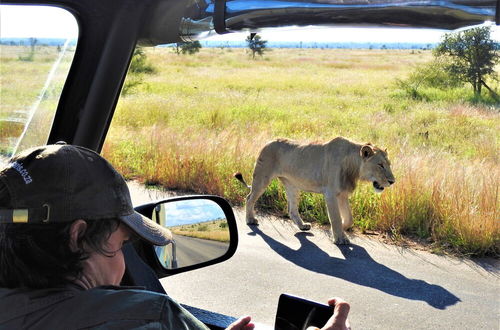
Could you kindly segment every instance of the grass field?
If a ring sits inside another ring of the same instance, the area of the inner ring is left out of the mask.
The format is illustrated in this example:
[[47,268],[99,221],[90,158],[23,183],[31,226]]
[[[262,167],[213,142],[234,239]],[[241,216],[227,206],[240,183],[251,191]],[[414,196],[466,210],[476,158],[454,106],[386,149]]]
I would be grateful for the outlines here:
[[185,225],[173,227],[169,227],[172,233],[174,234],[202,239],[209,240],[224,242],[230,242],[230,235],[226,220],[219,220],[217,221],[211,221],[203,223],[199,223],[190,225]]
[[[57,47],[49,46],[38,46],[33,54],[29,46],[12,46],[0,45],[0,156],[10,156],[14,150],[18,137],[24,133],[24,139],[18,147],[22,150],[27,147],[46,143],[59,98],[74,54],[74,49],[68,49],[63,53]],[[25,130],[25,123],[29,124]]]
[[[478,103],[468,86],[445,91],[422,87],[419,92],[425,97],[415,101],[398,87],[397,80],[406,78],[416,66],[432,59],[432,52],[416,50],[273,49],[263,57],[253,61],[243,49],[205,49],[192,56],[177,55],[167,48],[146,49],[149,60],[158,71],[152,75],[129,75],[128,81],[143,79],[143,83],[134,87],[121,97],[102,152],[126,177],[166,188],[225,196],[233,205],[243,205],[247,190],[231,176],[238,170],[250,182],[257,153],[267,141],[279,136],[306,141],[327,141],[339,135],[360,142],[371,142],[388,150],[397,183],[377,196],[369,184],[360,184],[350,199],[356,227],[362,230],[375,230],[390,233],[393,238],[417,237],[426,240],[436,252],[449,251],[475,256],[500,254],[500,164],[499,160],[500,124],[500,106],[486,96]],[[1,117],[11,117],[20,109],[27,111],[45,81],[29,79],[43,71],[57,53],[50,47],[40,49],[33,61],[35,71],[24,71],[21,60],[7,51],[2,47],[2,95]],[[260,210],[286,215],[285,193],[278,181],[274,181],[258,202]],[[316,194],[302,194],[300,207],[303,219],[328,224],[323,198]],[[0,129],[0,153],[9,153],[12,137],[20,134],[21,126],[4,121]],[[53,115],[56,99],[50,98],[63,86],[58,84],[42,99],[42,116]],[[33,132],[47,132],[33,124]],[[498,91],[499,83],[487,82]],[[62,66],[67,70],[69,61]]]
[[[359,142],[370,142],[388,149],[398,183],[380,195],[374,194],[369,184],[360,184],[351,199],[356,226],[362,230],[377,230],[388,232],[394,237],[416,237],[426,239],[435,251],[452,251],[470,255],[498,255],[500,251],[499,194],[500,171],[498,150],[500,135],[499,107],[486,99],[484,103],[470,103],[474,98],[468,87],[445,91],[427,88],[420,91],[426,95],[425,101],[413,100],[397,87],[396,79],[404,79],[416,65],[431,60],[432,56],[429,51],[298,49],[274,49],[259,60],[251,60],[244,49],[205,49],[193,56],[178,56],[168,49],[155,48],[147,51],[148,58],[157,70],[157,74],[144,76],[144,83],[120,99],[103,154],[128,177],[167,188],[222,195],[236,205],[242,205],[248,191],[231,176],[238,170],[250,181],[257,152],[266,142],[279,136],[305,141],[326,141],[340,135]],[[275,180],[257,204],[261,210],[286,215],[285,191]],[[300,212],[306,220],[328,223],[322,195],[302,194]]]

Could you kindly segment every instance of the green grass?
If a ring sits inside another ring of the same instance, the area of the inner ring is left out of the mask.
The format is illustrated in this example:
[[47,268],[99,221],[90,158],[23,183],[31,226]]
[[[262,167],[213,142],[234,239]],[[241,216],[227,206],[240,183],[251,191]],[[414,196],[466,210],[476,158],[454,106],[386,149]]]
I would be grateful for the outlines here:
[[1,101],[0,118],[0,155],[10,156],[14,150],[18,138],[25,129],[24,125],[29,117],[32,109],[37,105],[37,110],[26,128],[25,135],[19,146],[19,150],[46,143],[48,131],[52,122],[49,118],[53,118],[66,76],[74,54],[74,50],[67,51],[61,61],[59,66],[55,69],[52,77],[43,95],[41,93],[48,79],[49,74],[55,62],[59,56],[59,48],[52,46],[37,46],[33,53],[30,46],[12,46],[0,45],[0,97]]
[[[238,170],[250,181],[257,152],[266,142],[279,136],[306,141],[326,141],[340,135],[361,142],[371,142],[388,149],[398,183],[381,195],[375,195],[369,185],[361,183],[350,199],[356,226],[361,229],[386,231],[394,235],[424,238],[432,242],[435,250],[453,251],[468,255],[500,255],[499,199],[498,190],[500,179],[499,154],[500,124],[499,107],[489,101],[486,95],[484,103],[471,103],[474,94],[466,86],[445,91],[428,88],[420,90],[426,97],[416,101],[398,87],[397,79],[406,79],[415,67],[431,60],[432,54],[426,51],[362,50],[276,49],[266,54],[263,59],[252,61],[243,49],[204,49],[194,56],[179,56],[166,49],[147,50],[148,58],[157,69],[157,73],[146,77],[135,93],[121,98],[103,154],[128,177],[167,188],[222,195],[236,205],[242,205],[248,191],[231,176]],[[287,215],[286,196],[280,183],[275,179],[256,205],[262,210]],[[305,220],[328,224],[323,196],[303,192],[300,204],[300,212]]]
[[228,229],[226,220],[219,220],[217,221],[213,221],[196,224],[178,226],[169,228],[173,234],[210,240],[222,242],[230,242],[230,234]]
[[[486,93],[479,101],[468,86],[446,90],[425,87],[418,90],[423,97],[414,100],[398,82],[410,76],[415,68],[433,59],[430,51],[306,49],[273,49],[261,59],[252,60],[243,49],[202,49],[200,53],[190,56],[177,55],[167,48],[145,49],[149,61],[157,69],[155,74],[142,76],[143,82],[121,97],[102,153],[127,177],[167,188],[224,196],[235,205],[243,205],[248,190],[231,176],[239,170],[250,182],[256,155],[266,142],[277,137],[285,137],[305,141],[326,141],[340,135],[359,142],[370,142],[388,149],[397,183],[379,196],[374,194],[369,184],[361,184],[350,198],[356,227],[362,230],[380,230],[399,236],[420,237],[432,242],[436,251],[453,251],[468,255],[500,255],[499,193],[500,171],[499,153],[500,131],[500,105],[494,103]],[[2,47],[2,105],[1,116],[9,116],[18,109],[27,110],[36,98],[46,76],[31,81],[49,68],[55,56],[53,47],[40,48],[34,56],[31,71],[25,69],[16,52],[8,53],[16,47]],[[323,196],[304,192],[300,202],[300,211],[305,220],[328,224]],[[256,205],[262,210],[284,215],[287,211],[285,192],[276,179]],[[0,130],[0,146],[8,148],[10,139],[19,134],[20,127],[4,123]],[[56,101],[52,98],[62,86],[58,83],[50,89],[41,116],[53,115]],[[36,133],[37,124],[45,121],[34,118],[31,131]],[[499,83],[487,82],[498,91]],[[67,69],[69,60],[62,67]]]

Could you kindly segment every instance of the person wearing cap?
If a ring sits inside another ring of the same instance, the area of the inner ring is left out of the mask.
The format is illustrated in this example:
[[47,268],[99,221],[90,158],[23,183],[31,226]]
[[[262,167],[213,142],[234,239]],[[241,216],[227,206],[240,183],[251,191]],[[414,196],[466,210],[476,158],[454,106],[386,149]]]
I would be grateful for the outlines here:
[[[125,270],[125,262],[121,248],[130,238],[137,237],[155,245],[167,245],[171,240],[171,232],[151,220],[134,211],[127,185],[122,176],[103,158],[93,151],[82,147],[59,143],[27,150],[12,158],[5,168],[0,168],[0,329],[17,329],[21,328],[40,329],[114,328],[125,329],[157,328],[162,329],[207,329],[205,325],[168,296],[132,287],[120,287]],[[341,300],[337,300],[331,322],[323,329],[339,329],[337,325],[345,326],[349,305]],[[236,320],[228,329],[252,329],[251,317],[247,316]]]

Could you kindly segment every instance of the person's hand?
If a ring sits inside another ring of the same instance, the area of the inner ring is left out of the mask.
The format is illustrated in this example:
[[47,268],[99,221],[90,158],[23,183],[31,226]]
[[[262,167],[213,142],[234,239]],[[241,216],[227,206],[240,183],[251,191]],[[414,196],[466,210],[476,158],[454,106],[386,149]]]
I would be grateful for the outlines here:
[[251,321],[251,317],[249,316],[244,316],[246,317],[241,317],[227,327],[226,330],[250,330],[254,329],[255,325],[254,324],[249,321]]
[[333,315],[321,329],[322,330],[351,330],[350,325],[347,317],[350,310],[350,305],[341,298],[333,298],[328,301],[329,306],[334,306],[334,311]]
[[[350,309],[350,305],[341,298],[333,298],[328,301],[328,305],[334,307],[334,311],[333,315],[326,323],[320,330],[351,330],[350,325],[347,317]],[[319,330],[318,328],[314,327],[308,327],[307,330]]]

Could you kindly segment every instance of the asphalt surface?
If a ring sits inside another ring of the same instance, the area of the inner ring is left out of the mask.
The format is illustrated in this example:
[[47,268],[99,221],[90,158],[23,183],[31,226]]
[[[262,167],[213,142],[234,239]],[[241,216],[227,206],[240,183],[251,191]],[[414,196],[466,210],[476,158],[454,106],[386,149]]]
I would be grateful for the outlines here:
[[[340,296],[351,304],[350,322],[353,329],[500,329],[500,261],[492,259],[471,260],[440,256],[426,252],[385,244],[371,237],[350,235],[352,245],[340,247],[333,244],[327,231],[313,228],[310,232],[301,232],[288,220],[256,214],[261,225],[249,227],[245,224],[243,209],[234,209],[238,221],[239,241],[237,253],[226,262],[163,279],[162,283],[169,294],[181,303],[233,316],[252,315],[254,321],[260,324],[273,326],[278,300],[280,293],[288,293],[324,303],[329,297]],[[133,182],[130,186],[134,205],[166,197],[170,194],[144,190]]]
[[222,256],[229,250],[229,243],[214,241],[206,239],[201,239],[173,234],[176,246],[178,263],[178,267],[183,267],[201,263],[204,262],[209,261]]

